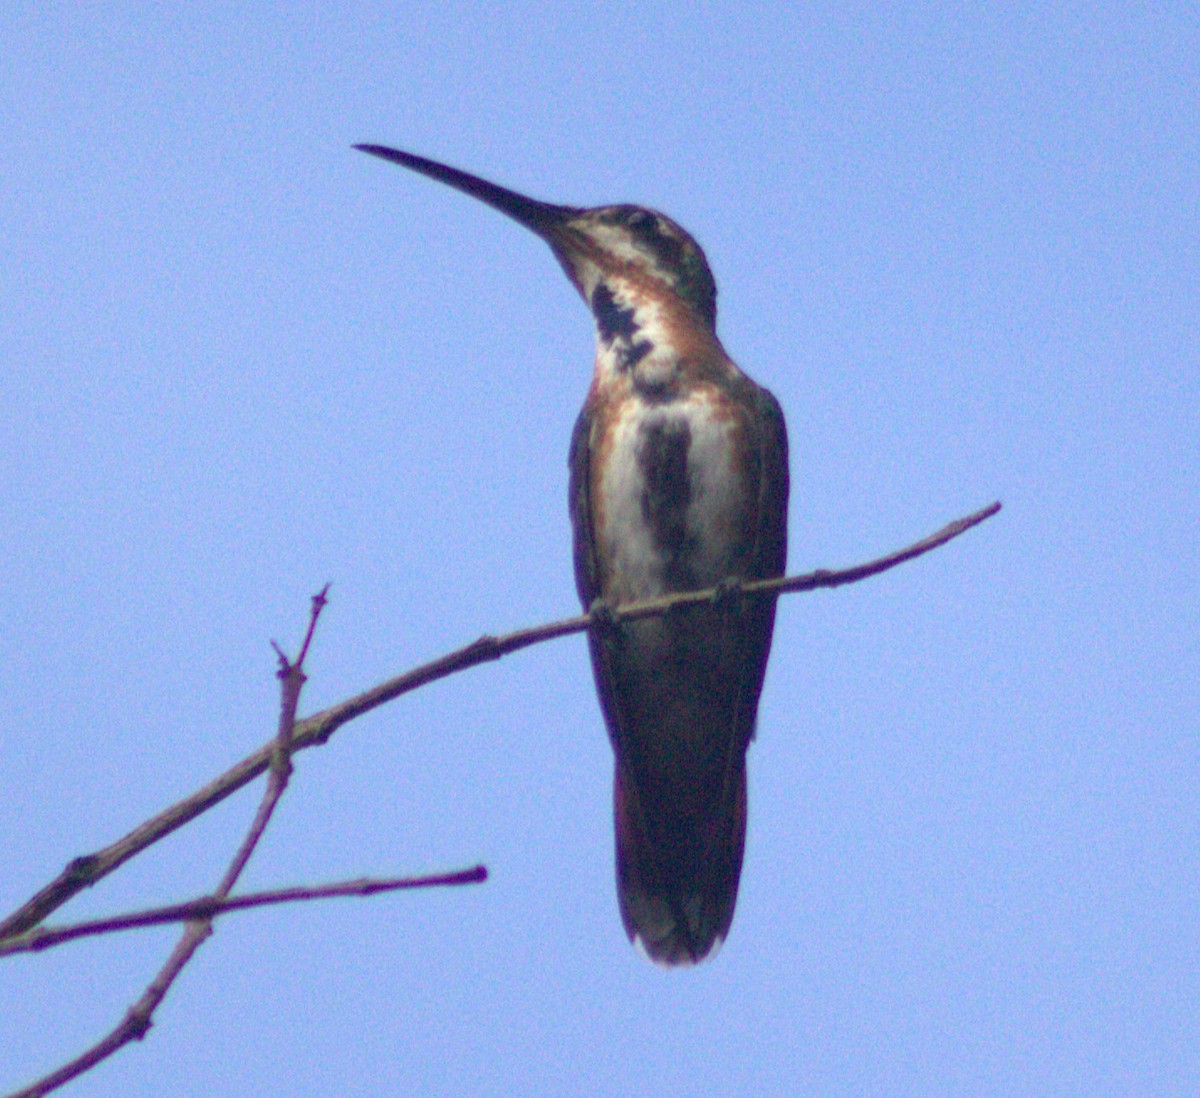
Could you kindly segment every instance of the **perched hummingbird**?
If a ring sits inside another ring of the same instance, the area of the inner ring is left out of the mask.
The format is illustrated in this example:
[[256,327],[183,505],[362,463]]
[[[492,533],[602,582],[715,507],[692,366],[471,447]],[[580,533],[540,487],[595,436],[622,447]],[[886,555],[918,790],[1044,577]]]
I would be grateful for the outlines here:
[[[577,590],[585,609],[718,586],[735,592],[737,581],[779,576],[785,570],[788,481],[786,428],[778,402],[730,361],[715,333],[716,286],[704,255],[687,231],[659,212],[629,204],[580,208],[543,203],[440,163],[387,147],[359,144],[358,149],[431,177],[498,209],[546,241],[593,314],[596,332],[595,374],[571,441],[569,491]],[[699,961],[724,939],[732,921],[742,862],[747,812],[746,763],[774,627],[775,601],[727,595],[707,604],[633,622],[601,624],[588,634],[594,677],[615,757],[614,794],[618,899],[626,932],[656,963],[685,964]]]

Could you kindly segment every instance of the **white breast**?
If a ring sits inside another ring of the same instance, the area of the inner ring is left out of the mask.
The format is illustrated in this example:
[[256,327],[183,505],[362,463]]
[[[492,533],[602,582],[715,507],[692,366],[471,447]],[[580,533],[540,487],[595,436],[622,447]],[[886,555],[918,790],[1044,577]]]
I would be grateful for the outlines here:
[[[684,568],[696,586],[711,586],[729,575],[739,547],[735,539],[745,527],[743,510],[754,501],[735,462],[737,420],[723,413],[710,392],[700,389],[679,400],[657,404],[635,396],[627,400],[617,422],[610,455],[593,486],[594,535],[604,577],[605,597],[617,602],[654,596],[693,585],[679,579]],[[666,456],[658,467],[647,451]]]

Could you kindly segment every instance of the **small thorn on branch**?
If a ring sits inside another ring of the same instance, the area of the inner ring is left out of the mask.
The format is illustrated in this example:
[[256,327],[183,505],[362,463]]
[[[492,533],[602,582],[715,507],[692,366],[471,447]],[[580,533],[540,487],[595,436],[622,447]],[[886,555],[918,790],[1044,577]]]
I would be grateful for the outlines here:
[[309,622],[306,634],[296,663],[298,667],[303,667],[314,633],[317,622],[328,601],[327,597],[332,583],[327,582],[319,593],[313,595]]

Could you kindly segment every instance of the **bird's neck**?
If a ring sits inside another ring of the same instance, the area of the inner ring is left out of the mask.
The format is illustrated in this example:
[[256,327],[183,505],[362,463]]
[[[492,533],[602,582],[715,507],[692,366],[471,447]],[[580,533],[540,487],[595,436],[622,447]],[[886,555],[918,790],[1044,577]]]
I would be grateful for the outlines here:
[[603,389],[632,389],[651,400],[672,399],[692,380],[715,380],[737,376],[737,368],[727,357],[711,326],[672,291],[648,278],[641,283],[603,279],[594,283],[588,300],[595,322],[596,344],[595,381]]

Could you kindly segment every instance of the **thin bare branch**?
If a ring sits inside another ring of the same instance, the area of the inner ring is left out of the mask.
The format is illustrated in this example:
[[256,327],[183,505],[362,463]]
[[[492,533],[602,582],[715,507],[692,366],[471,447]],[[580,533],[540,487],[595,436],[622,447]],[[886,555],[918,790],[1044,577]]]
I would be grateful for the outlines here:
[[412,877],[374,879],[362,878],[318,886],[301,886],[243,894],[220,899],[214,896],[205,896],[177,904],[59,927],[37,927],[16,938],[0,942],[0,956],[24,952],[36,952],[85,937],[197,919],[207,919],[227,913],[255,907],[339,897],[365,897],[393,891],[423,888],[457,886],[484,882],[487,878],[486,866],[477,865],[464,870]]
[[[98,881],[131,858],[251,782],[269,766],[275,746],[274,739],[193,794],[181,800],[104,849],[72,860],[61,874],[0,923],[0,941],[34,927],[73,896]],[[483,636],[472,643],[382,683],[364,693],[297,722],[291,747],[292,753],[325,743],[339,727],[399,696],[437,680],[541,642],[588,630],[594,619],[590,613],[498,636]],[[954,522],[911,546],[866,563],[839,570],[822,569],[794,577],[744,584],[743,593],[761,597],[840,586],[872,577],[943,545],[996,514],[1002,508],[998,502]],[[674,608],[708,601],[722,594],[715,589],[701,591],[626,605],[611,613],[621,621],[662,614]]]
[[276,736],[272,744],[270,774],[267,788],[248,832],[214,893],[214,898],[223,899],[228,896],[261,838],[279,800],[286,789],[292,772],[291,755],[300,693],[306,680],[302,665],[320,615],[327,602],[328,584],[313,598],[308,626],[299,658],[293,664],[273,641],[280,666],[277,675],[281,684],[281,704]]
[[[165,963],[147,988],[114,1029],[92,1047],[16,1095],[44,1095],[85,1073],[131,1041],[142,1039],[151,1027],[154,1012],[191,958],[212,932],[212,915],[189,918],[179,940]],[[278,731],[271,745],[270,777],[255,817],[212,896],[216,902],[225,901],[261,838],[279,800],[287,786],[292,769],[290,759],[298,700],[305,678],[300,661],[291,663],[276,645],[280,661],[281,701]],[[313,601],[303,650],[306,654],[315,625],[326,602],[327,586]]]

